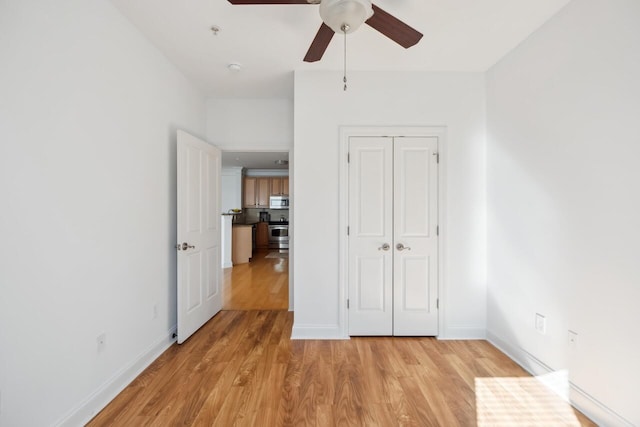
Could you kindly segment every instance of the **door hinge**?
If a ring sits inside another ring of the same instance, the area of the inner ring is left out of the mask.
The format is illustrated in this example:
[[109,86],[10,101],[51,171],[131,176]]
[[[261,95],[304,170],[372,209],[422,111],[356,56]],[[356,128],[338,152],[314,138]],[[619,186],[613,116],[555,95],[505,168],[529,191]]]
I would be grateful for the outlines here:
[[350,301],[351,300],[347,299],[347,309],[351,308],[350,307]]
[[439,297],[436,301],[436,308],[439,309]]
[[439,224],[436,228],[436,235],[439,236]]
[[350,233],[350,228],[351,227],[347,226],[347,234],[349,237]]
[[347,163],[350,163],[350,153],[347,153]]
[[439,152],[434,152],[433,155],[436,156],[436,162],[439,164],[440,157]]

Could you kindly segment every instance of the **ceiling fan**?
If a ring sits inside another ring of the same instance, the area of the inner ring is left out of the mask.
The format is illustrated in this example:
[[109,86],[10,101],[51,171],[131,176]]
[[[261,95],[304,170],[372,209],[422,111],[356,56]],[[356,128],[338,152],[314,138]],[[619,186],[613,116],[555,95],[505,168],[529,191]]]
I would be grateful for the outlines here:
[[320,4],[319,10],[323,23],[317,33],[304,59],[305,62],[315,62],[321,59],[335,33],[339,32],[345,35],[354,31],[363,23],[365,23],[405,48],[409,48],[419,42],[424,35],[380,8],[372,4],[371,0],[227,0],[234,5],[264,5],[287,4]]

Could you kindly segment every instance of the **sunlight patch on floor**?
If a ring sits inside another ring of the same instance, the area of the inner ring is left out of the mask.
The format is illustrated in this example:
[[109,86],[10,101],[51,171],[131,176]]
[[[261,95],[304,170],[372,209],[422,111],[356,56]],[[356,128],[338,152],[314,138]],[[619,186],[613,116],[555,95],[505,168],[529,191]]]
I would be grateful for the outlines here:
[[581,425],[568,401],[569,385],[568,374],[565,370],[537,377],[476,378],[475,380],[477,415],[478,427],[499,426],[511,427],[518,426],[542,427],[555,426],[564,426],[577,427]]

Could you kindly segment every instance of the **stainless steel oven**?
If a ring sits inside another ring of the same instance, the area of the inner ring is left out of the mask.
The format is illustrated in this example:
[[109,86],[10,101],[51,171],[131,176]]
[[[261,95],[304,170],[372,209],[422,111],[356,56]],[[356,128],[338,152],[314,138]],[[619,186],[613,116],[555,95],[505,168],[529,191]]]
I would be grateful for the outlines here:
[[268,225],[269,237],[269,249],[289,249],[289,227],[288,223],[277,222],[272,222]]

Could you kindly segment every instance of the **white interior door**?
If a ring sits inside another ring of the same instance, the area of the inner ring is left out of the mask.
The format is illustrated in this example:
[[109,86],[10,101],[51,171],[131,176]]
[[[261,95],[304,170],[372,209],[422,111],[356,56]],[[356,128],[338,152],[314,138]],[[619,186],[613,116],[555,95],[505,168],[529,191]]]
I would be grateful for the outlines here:
[[177,138],[177,276],[177,327],[178,343],[182,343],[222,308],[222,299],[220,257],[221,236],[220,229],[220,207],[221,155],[219,149],[183,131],[178,131]]
[[437,138],[404,138],[394,138],[394,278],[394,324],[393,329],[394,335],[413,336],[438,335],[437,299],[438,264],[437,260],[438,252],[437,232],[438,206]]
[[381,137],[354,137],[350,139],[349,160],[349,249],[348,253],[349,311],[349,335],[393,335],[393,251],[391,247],[393,240],[393,147],[391,138]]
[[437,301],[438,281],[437,221],[438,207],[437,137],[398,138],[384,137],[351,137],[349,141],[349,248],[348,253],[349,335],[438,335]]

